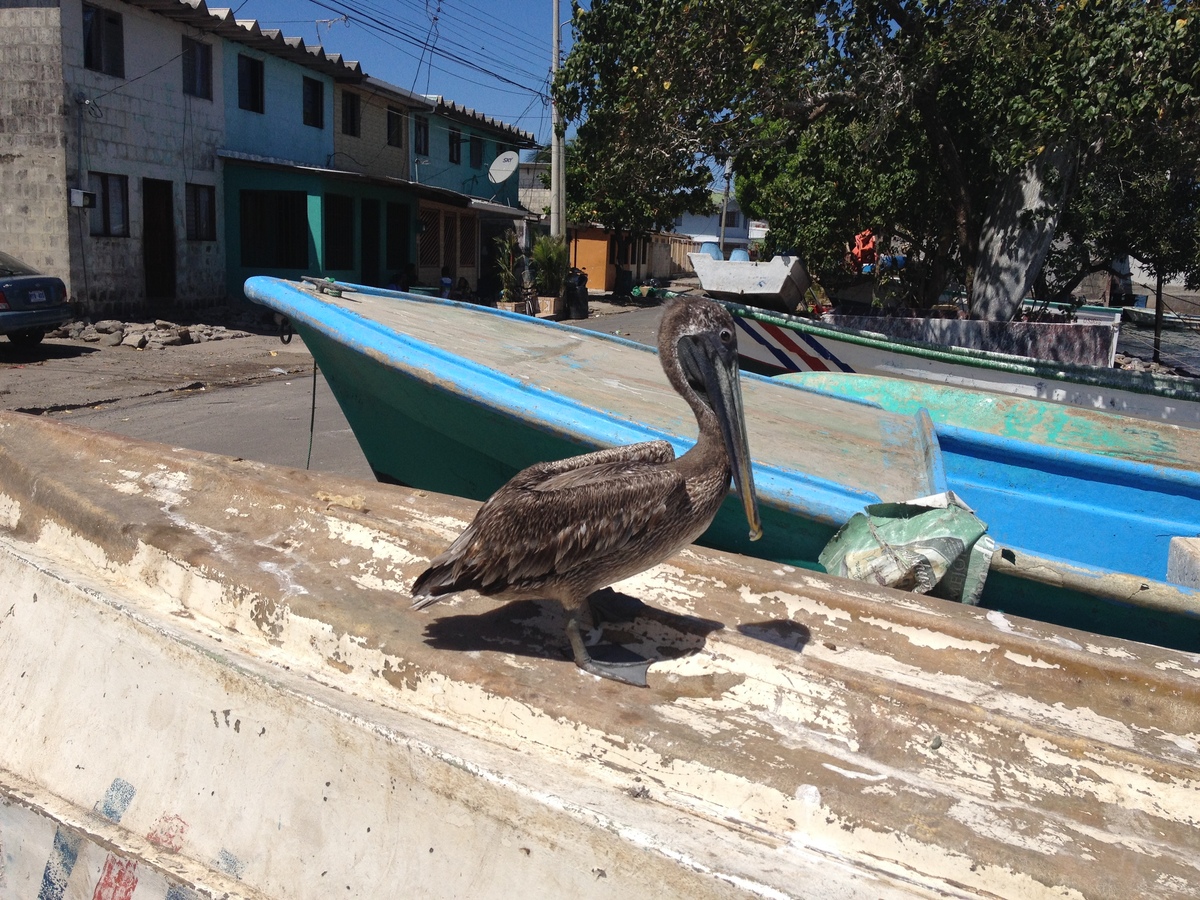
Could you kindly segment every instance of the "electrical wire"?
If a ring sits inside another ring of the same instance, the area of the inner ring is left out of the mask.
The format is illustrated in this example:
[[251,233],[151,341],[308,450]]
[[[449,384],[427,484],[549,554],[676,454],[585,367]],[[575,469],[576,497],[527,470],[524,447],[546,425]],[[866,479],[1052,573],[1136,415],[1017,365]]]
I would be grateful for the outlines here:
[[[479,4],[444,1],[432,3],[421,0],[394,0],[386,4],[373,0],[309,0],[315,6],[336,16],[339,20],[415,61],[411,82],[414,94],[423,74],[427,86],[421,93],[428,94],[434,72],[492,92],[532,98],[525,111],[512,124],[534,133],[541,142],[550,139],[545,112],[550,102],[549,67],[537,64],[549,56],[549,40],[543,43],[533,38],[528,31],[511,26],[493,10]],[[498,72],[493,49],[499,44],[505,47],[505,61],[513,60],[513,67]],[[533,105],[540,101],[544,109],[533,128],[525,124]],[[310,22],[318,29],[317,20],[288,19],[270,25]]]
[[[543,143],[551,137],[544,113],[531,122],[529,112],[539,101],[546,110],[550,101],[550,67],[541,62],[548,59],[550,33],[542,43],[528,30],[510,24],[492,6],[460,0],[441,0],[435,4],[421,0],[311,0],[313,5],[415,63],[411,83],[419,86],[423,75],[427,88],[421,93],[426,95],[434,73],[499,94],[531,98],[521,116],[504,115],[505,121],[533,134]],[[330,19],[302,19],[291,17],[281,22],[270,21],[271,25],[311,23],[319,33],[319,23]],[[494,49],[499,41],[503,43],[506,68],[498,70]],[[437,93],[452,96],[452,90]]]
[[[464,42],[452,39],[450,43],[469,53],[480,52],[482,60],[493,61],[494,53],[489,49],[501,42],[505,49],[505,59],[516,59],[522,64],[530,64],[529,74],[536,74],[549,54],[549,43],[534,39],[529,31],[511,27],[495,9],[473,6],[473,16],[457,13],[456,6],[463,4],[437,3],[437,17],[450,27],[453,35],[462,39],[481,42],[477,50]],[[377,18],[401,27],[410,28],[415,24],[412,20],[394,12],[395,6],[409,7],[418,20],[428,16],[428,4],[410,0],[397,0],[385,6],[366,0],[344,0],[348,4],[354,2]]]
[[427,45],[430,53],[448,61],[456,63],[476,72],[489,76],[502,83],[527,91],[536,92],[535,88],[500,73],[455,53],[440,48],[413,37],[394,22],[389,22],[374,15],[360,5],[344,0],[337,2],[333,0],[310,0],[314,5],[339,15],[346,14],[351,22],[361,27],[387,35],[407,45],[424,49]]

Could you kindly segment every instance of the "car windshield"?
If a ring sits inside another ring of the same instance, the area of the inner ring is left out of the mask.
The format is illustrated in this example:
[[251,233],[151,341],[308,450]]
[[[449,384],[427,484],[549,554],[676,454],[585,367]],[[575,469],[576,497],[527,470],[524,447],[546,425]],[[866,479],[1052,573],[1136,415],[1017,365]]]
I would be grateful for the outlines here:
[[19,260],[1,251],[0,252],[0,276],[16,276],[35,275],[40,273]]

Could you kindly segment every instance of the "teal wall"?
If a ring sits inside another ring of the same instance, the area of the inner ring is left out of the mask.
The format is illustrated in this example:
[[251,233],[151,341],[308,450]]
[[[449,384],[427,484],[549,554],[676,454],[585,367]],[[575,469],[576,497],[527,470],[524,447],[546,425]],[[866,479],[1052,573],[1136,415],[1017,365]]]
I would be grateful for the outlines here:
[[[498,185],[488,180],[488,168],[499,154],[497,139],[494,133],[443,117],[430,114],[430,132],[429,163],[415,166],[415,178],[423,184],[444,188],[494,202],[514,206],[518,204],[517,175]],[[450,132],[451,128],[460,128],[464,140],[473,135],[481,138],[483,142],[482,166],[477,169],[470,166],[470,144],[465,140],[461,146],[461,159],[459,163],[449,162]],[[513,145],[505,143],[507,149]]]
[[[285,60],[273,57],[229,41],[222,56],[222,72],[225,102],[226,146],[230,150],[314,166],[325,166],[333,152],[333,121],[334,103],[332,78]],[[264,113],[257,113],[239,108],[238,79],[238,55],[246,55],[262,61],[264,66]],[[303,124],[302,82],[305,77],[321,81],[324,94],[324,126],[320,128]]]
[[[333,178],[310,172],[249,166],[226,160],[224,181],[225,233],[227,251],[226,286],[230,296],[244,298],[243,284],[252,275],[266,275],[294,279],[306,274],[358,283],[365,280],[362,267],[364,260],[361,231],[363,200],[375,200],[379,202],[378,255],[378,284],[385,284],[396,266],[389,266],[387,254],[388,240],[387,203],[397,203],[403,207],[402,252],[410,262],[416,260],[417,200],[406,188],[395,188],[349,179]],[[245,266],[242,260],[242,213],[241,194],[243,190],[276,191],[297,191],[305,194],[305,232],[307,237],[306,266],[299,268],[270,268]],[[325,269],[324,198],[327,193],[349,196],[354,200],[354,269]]]

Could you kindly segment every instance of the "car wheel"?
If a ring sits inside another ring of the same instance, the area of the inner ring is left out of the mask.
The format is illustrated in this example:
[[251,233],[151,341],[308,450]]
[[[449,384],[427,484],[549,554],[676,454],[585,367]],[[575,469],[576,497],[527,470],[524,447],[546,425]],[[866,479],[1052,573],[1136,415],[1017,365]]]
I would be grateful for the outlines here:
[[11,333],[7,336],[11,342],[18,346],[25,347],[31,347],[40,343],[44,336],[44,332],[38,329],[30,329]]

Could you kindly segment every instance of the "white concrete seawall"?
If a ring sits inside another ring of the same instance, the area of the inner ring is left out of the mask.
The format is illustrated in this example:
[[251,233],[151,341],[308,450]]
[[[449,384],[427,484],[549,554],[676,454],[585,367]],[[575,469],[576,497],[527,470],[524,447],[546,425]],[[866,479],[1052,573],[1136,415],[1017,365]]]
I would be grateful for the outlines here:
[[0,417],[0,898],[109,897],[576,897],[1001,897],[1200,896],[1200,658],[793,571],[769,563],[694,549],[619,588],[661,610],[630,626],[651,652],[689,651],[652,667],[648,691],[583,676],[564,655],[561,615],[540,603],[498,607],[472,595],[422,614],[408,611],[407,585],[473,514],[474,503],[150,445],[20,415]]

